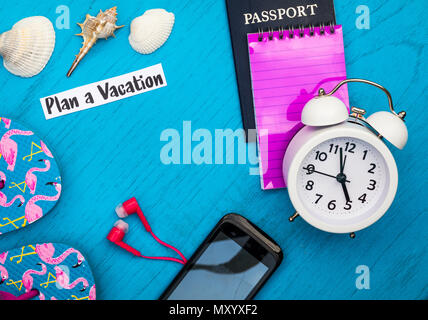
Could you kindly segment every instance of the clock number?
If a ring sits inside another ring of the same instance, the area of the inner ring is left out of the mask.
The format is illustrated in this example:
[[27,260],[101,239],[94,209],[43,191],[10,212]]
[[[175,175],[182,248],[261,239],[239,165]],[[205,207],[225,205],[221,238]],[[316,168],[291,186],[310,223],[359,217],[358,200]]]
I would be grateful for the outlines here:
[[352,201],[348,201],[346,204],[346,207],[345,205],[344,210],[347,210],[348,211],[352,209]]
[[354,151],[356,147],[356,144],[355,143],[351,143],[347,142],[346,145],[345,151],[349,152],[350,153],[355,153]]
[[315,202],[315,204],[318,204],[319,202],[323,197],[324,196],[320,194],[316,194],[316,195],[318,198]]
[[367,194],[363,194],[362,196],[357,199],[359,200],[363,203],[366,203],[368,201],[366,200]]
[[314,185],[314,181],[310,180],[307,182],[306,189],[306,190],[310,191],[313,190]]
[[364,152],[363,161],[366,160],[368,152],[368,150],[365,150]]
[[317,151],[316,154],[316,158],[314,159],[319,160],[323,162],[326,161],[328,156],[326,156],[328,155],[324,152]]
[[372,163],[370,164],[371,168],[372,169],[368,170],[368,173],[375,174],[374,170],[375,170],[377,166],[375,165],[377,164]]
[[334,154],[338,154],[337,153],[339,149],[339,145],[330,144],[330,148],[329,153],[332,153],[334,149]]
[[367,189],[371,191],[375,190],[376,188],[376,184],[378,183],[374,180],[370,180],[370,184],[368,188]]
[[310,164],[305,168],[302,169],[307,171],[306,175],[310,175],[314,173],[315,171],[315,166],[311,164]]
[[331,210],[335,210],[336,208],[336,200],[333,200],[329,202],[328,205],[328,209]]

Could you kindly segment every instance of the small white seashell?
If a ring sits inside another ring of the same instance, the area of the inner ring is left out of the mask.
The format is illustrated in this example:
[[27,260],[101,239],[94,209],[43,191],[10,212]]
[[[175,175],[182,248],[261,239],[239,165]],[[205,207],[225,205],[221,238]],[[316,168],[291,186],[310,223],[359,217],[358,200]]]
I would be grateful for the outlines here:
[[130,44],[134,50],[142,54],[150,54],[162,47],[169,37],[174,26],[175,18],[174,14],[162,9],[153,9],[147,11],[141,16],[134,19],[131,24],[131,32],[129,38]]
[[23,77],[31,77],[37,75],[43,70],[50,59],[55,46],[55,32],[52,24],[47,18],[40,16],[26,18],[21,20],[14,25],[12,29],[0,35],[0,55],[3,56],[5,68],[10,72],[15,75]]

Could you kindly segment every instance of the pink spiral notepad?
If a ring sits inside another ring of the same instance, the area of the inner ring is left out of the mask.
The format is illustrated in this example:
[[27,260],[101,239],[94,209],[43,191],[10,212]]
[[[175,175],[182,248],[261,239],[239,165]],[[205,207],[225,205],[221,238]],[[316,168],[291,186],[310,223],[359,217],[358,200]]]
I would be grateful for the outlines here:
[[[342,26],[334,26],[334,33],[328,26],[323,34],[319,28],[313,29],[313,35],[310,29],[304,29],[304,36],[299,35],[299,31],[294,31],[294,37],[290,38],[290,31],[285,31],[281,34],[277,31],[270,34],[264,34],[261,40],[259,34],[249,34],[248,39],[253,92],[258,137],[261,181],[263,190],[274,189],[286,187],[282,172],[282,162],[287,146],[295,134],[302,128],[301,119],[301,112],[305,104],[311,99],[318,94],[318,90],[322,88],[329,92],[341,81],[346,79],[346,68],[344,50]],[[345,85],[334,95],[349,105],[348,91]]]

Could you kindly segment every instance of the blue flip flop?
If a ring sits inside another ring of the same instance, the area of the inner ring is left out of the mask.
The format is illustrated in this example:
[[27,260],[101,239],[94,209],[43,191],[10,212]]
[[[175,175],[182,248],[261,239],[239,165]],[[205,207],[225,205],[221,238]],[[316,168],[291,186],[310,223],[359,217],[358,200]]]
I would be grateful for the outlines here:
[[63,244],[46,243],[39,245],[29,245],[18,248],[0,254],[0,300],[96,300],[96,288],[94,279],[90,268],[84,256],[77,250]]
[[0,116],[0,235],[22,228],[38,220],[50,212],[57,202],[61,194],[61,177],[57,163],[47,145],[30,130],[17,122]]

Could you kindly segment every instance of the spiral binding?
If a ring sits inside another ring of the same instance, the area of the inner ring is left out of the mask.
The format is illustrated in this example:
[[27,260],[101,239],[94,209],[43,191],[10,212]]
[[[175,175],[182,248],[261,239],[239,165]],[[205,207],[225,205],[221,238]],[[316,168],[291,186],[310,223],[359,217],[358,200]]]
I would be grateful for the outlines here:
[[[298,36],[301,38],[305,36],[305,29],[309,29],[309,36],[315,36],[315,28],[318,27],[320,28],[319,35],[325,35],[327,28],[330,28],[330,32],[331,34],[335,32],[335,24],[332,22],[326,24],[322,23],[316,26],[312,24],[307,26],[300,25],[297,30],[298,30]],[[279,38],[281,40],[287,37],[292,40],[296,35],[295,32],[296,30],[294,26],[290,26],[290,27],[286,29],[281,26],[278,28]],[[258,29],[258,40],[263,42],[264,37],[267,36],[268,40],[273,40],[275,30],[270,26],[266,31],[261,28]],[[288,35],[286,37],[286,31],[288,31]]]

